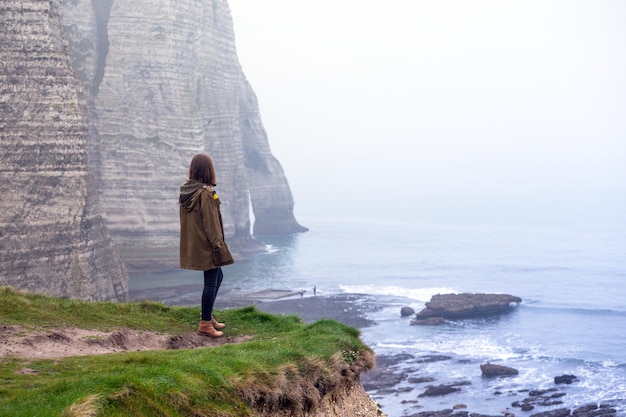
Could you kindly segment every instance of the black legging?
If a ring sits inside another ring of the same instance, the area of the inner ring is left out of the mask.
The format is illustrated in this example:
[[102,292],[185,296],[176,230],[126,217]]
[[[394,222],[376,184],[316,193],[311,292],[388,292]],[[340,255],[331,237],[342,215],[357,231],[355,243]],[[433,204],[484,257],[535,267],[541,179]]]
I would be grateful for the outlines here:
[[204,271],[204,287],[202,295],[202,301],[201,305],[202,309],[201,317],[203,321],[210,321],[212,317],[212,313],[214,304],[217,294],[222,282],[223,276],[222,271],[220,267]]

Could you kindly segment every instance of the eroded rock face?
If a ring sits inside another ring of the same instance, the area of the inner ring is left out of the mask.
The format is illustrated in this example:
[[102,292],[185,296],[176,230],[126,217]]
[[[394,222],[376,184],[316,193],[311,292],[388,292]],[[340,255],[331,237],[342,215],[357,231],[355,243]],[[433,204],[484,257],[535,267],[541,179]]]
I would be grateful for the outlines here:
[[[88,97],[91,132],[89,147],[103,216],[115,241],[131,249],[123,254],[177,246],[179,228],[177,199],[180,185],[184,182],[189,162],[195,153],[206,152],[212,156],[218,172],[218,192],[223,202],[222,210],[227,240],[236,252],[250,243],[250,206],[255,216],[254,232],[258,234],[283,234],[304,231],[294,218],[292,195],[280,164],[271,154],[267,138],[261,122],[256,98],[243,73],[237,58],[232,21],[226,0],[181,0],[174,2],[155,0],[116,1],[64,0],[64,24],[70,40],[72,59]],[[178,265],[176,250],[150,260]]]
[[102,219],[95,210],[96,202],[86,150],[88,123],[86,108],[67,55],[67,45],[62,32],[60,0],[3,0],[0,6],[0,203],[0,284],[50,295],[95,300],[126,300],[128,275],[110,238]]

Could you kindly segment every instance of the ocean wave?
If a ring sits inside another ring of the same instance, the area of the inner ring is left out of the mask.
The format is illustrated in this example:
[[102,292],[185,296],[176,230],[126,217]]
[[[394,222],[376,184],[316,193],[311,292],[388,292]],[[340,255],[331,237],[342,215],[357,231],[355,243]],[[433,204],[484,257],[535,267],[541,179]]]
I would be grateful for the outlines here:
[[535,301],[536,302],[528,302],[524,303],[526,308],[540,310],[549,311],[557,313],[561,313],[581,315],[600,316],[611,316],[626,317],[626,310],[611,308],[578,307],[574,307],[561,305],[551,305],[541,304]]
[[279,249],[275,246],[271,244],[265,244],[265,252],[269,254],[275,253],[279,251]]
[[520,354],[510,347],[496,343],[486,337],[477,336],[477,337],[462,339],[439,339],[435,338],[415,340],[405,343],[380,343],[376,347],[388,349],[414,349],[423,352],[446,354],[469,358],[479,359],[486,358],[493,361],[508,360],[520,357]]
[[450,287],[437,287],[415,288],[408,288],[396,286],[380,286],[373,284],[367,284],[365,285],[339,285],[340,290],[346,293],[369,294],[373,294],[387,296],[395,296],[410,299],[420,303],[424,303],[430,300],[434,294],[442,294],[457,293],[458,291]]

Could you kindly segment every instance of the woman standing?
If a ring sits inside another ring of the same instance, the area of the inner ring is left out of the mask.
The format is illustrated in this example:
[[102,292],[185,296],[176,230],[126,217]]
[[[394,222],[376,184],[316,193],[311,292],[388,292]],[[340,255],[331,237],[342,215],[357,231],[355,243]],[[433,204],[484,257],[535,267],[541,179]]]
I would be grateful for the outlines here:
[[217,322],[213,314],[213,306],[223,278],[221,266],[231,264],[235,262],[225,242],[220,207],[221,202],[213,187],[217,185],[214,165],[210,157],[206,154],[197,154],[192,159],[189,170],[187,182],[181,187],[179,200],[181,232],[180,237],[180,267],[184,269],[200,270],[204,271],[204,286],[201,305],[202,309],[200,324],[197,333],[204,336],[217,337],[223,336],[223,332],[218,330],[225,328],[225,324]]

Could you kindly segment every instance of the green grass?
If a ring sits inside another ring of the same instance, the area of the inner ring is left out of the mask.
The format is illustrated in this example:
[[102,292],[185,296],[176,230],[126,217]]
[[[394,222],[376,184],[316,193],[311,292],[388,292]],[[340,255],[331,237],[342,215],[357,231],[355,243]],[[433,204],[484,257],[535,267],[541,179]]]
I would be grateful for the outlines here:
[[[254,408],[272,411],[286,408],[298,412],[314,406],[321,396],[357,378],[359,372],[373,366],[372,351],[360,341],[358,330],[331,320],[323,320],[307,325],[295,316],[281,316],[264,313],[253,307],[220,311],[219,318],[228,323],[228,336],[248,335],[253,338],[244,343],[210,348],[130,352],[47,360],[28,361],[10,357],[0,357],[0,416],[225,416],[251,416]],[[196,331],[200,308],[169,307],[159,303],[96,303],[27,294],[0,287],[0,325],[19,325],[28,330],[54,329],[72,327],[110,331],[124,327],[133,329],[163,332],[173,335]],[[19,374],[23,368],[33,369],[37,373]]]

